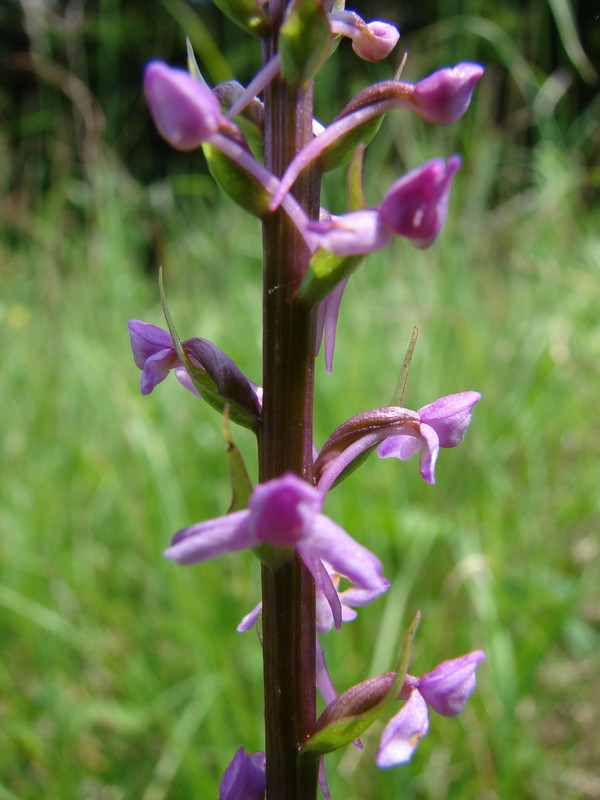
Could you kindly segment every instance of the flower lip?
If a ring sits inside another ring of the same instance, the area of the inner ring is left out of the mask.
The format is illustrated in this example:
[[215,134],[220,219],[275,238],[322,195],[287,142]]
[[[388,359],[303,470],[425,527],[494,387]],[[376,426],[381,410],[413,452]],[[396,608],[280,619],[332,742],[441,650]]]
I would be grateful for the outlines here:
[[219,101],[207,87],[183,69],[174,68],[159,60],[152,60],[146,66],[144,72],[144,90],[154,122],[161,136],[175,148],[183,151],[196,149],[218,131],[222,120],[220,105]]

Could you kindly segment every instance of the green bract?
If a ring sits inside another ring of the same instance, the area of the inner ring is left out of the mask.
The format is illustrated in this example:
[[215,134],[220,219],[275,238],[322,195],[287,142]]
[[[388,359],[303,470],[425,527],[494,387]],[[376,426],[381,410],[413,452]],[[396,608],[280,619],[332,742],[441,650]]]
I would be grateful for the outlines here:
[[237,203],[252,214],[259,217],[268,213],[271,196],[257,180],[232,160],[215,148],[208,144],[203,144],[202,148],[211,174],[215,180],[228,195]]
[[312,752],[322,755],[335,750],[351,742],[358,737],[374,722],[380,717],[385,710],[399,695],[402,689],[410,660],[413,639],[420,620],[419,611],[408,629],[404,637],[396,672],[385,673],[366,680],[352,687],[327,706],[316,723],[316,731],[303,746],[302,752]]
[[290,84],[304,86],[310,82],[327,59],[330,53],[331,41],[331,34],[328,19],[319,0],[297,0],[292,5],[280,29],[279,42],[279,52],[281,60],[281,71],[283,79]]
[[260,4],[257,0],[213,0],[214,4],[227,16],[238,25],[249,33],[256,36],[264,36],[269,33],[271,26],[268,18]]
[[318,250],[311,259],[299,290],[298,295],[301,299],[311,304],[316,304],[328,296],[339,283],[359,268],[365,259],[366,255],[339,256],[325,250]]

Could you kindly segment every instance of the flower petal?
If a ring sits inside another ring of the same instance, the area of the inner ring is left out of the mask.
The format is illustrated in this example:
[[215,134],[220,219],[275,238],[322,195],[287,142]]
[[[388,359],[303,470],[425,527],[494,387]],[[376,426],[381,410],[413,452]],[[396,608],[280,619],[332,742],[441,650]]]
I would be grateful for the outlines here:
[[293,473],[289,472],[277,478],[256,486],[249,501],[250,527],[256,539],[278,547],[294,546],[298,541],[311,527],[316,514],[320,511],[322,504],[322,497],[313,486]]
[[184,565],[202,562],[229,553],[260,545],[248,523],[250,514],[247,509],[193,525],[178,532],[173,538],[171,546],[164,553],[165,557]]
[[391,583],[382,575],[382,566],[380,560],[366,548],[359,544],[340,527],[330,519],[322,514],[318,514],[309,535],[298,543],[297,548],[301,555],[308,553],[327,562],[339,574],[346,577],[358,588],[372,590],[378,596],[386,591]]
[[266,785],[265,771],[266,763],[265,753],[259,752],[249,755],[242,746],[236,753],[225,772],[219,786],[218,800],[264,800]]
[[139,369],[143,369],[146,360],[150,357],[158,352],[166,349],[173,348],[173,342],[170,334],[157,326],[139,320],[133,319],[128,322],[128,326],[130,334],[130,340],[135,364]]
[[480,662],[486,657],[483,651],[477,650],[455,659],[443,662],[434,669],[420,677],[418,683],[420,691],[428,705],[440,714],[449,717],[454,716],[462,712],[468,698],[473,691],[476,685],[475,671]]
[[475,63],[463,62],[452,68],[443,68],[415,84],[413,99],[420,116],[430,122],[442,124],[451,124],[463,116],[469,106],[475,86],[484,73],[484,68],[480,65]]
[[422,421],[435,430],[439,438],[440,446],[448,448],[457,446],[462,440],[471,421],[472,410],[474,406],[481,398],[481,394],[474,391],[467,391],[443,397],[420,409],[418,413]]
[[306,229],[310,233],[315,249],[320,248],[342,257],[367,254],[384,248],[390,243],[393,237],[390,231],[383,222],[377,209],[367,209],[360,211],[356,211],[322,220],[309,222]]
[[421,738],[427,733],[429,724],[428,706],[418,690],[414,690],[401,710],[392,718],[383,731],[376,757],[376,762],[379,767],[384,768],[396,766],[408,762],[411,758]]

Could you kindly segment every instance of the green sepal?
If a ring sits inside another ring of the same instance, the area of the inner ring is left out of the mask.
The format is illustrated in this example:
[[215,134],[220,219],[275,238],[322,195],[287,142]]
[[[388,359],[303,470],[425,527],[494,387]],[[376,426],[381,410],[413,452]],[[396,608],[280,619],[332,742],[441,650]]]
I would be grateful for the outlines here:
[[418,335],[418,328],[414,326],[409,344],[404,358],[402,371],[399,377],[392,397],[388,405],[401,407],[410,367]]
[[310,304],[317,304],[333,291],[339,283],[359,268],[365,259],[366,255],[338,256],[326,250],[318,250],[310,260],[301,285],[298,291],[298,298]]
[[288,84],[305,86],[312,80],[329,56],[331,45],[331,33],[327,16],[323,8],[321,0],[294,0],[288,11],[280,29],[279,40],[279,53],[281,60],[281,76]]
[[323,173],[345,165],[351,161],[354,151],[358,145],[368,146],[376,135],[382,123],[383,115],[369,120],[338,137],[332,144],[325,148],[316,162]]
[[327,706],[317,721],[315,733],[310,736],[302,749],[302,753],[312,752],[321,755],[334,751],[356,739],[381,716],[391,703],[398,698],[403,687],[409,665],[414,637],[420,620],[420,612],[418,612],[404,635],[396,671],[376,676],[352,687]]
[[245,31],[257,37],[262,37],[269,34],[271,27],[269,19],[259,2],[256,0],[213,0],[214,4],[228,17]]
[[207,143],[203,143],[202,148],[211,174],[220,187],[238,204],[253,215],[261,217],[268,213],[271,200],[271,196],[258,181],[221,152]]
[[164,316],[178,356],[185,368],[194,386],[204,400],[213,408],[221,413],[228,407],[230,417],[234,422],[255,432],[258,431],[259,421],[255,415],[243,405],[223,396],[219,391],[217,383],[206,370],[198,368],[188,357],[184,350],[167,305],[164,290],[162,268],[159,268],[159,291]]
[[191,42],[189,37],[186,36],[186,44],[187,62],[188,72],[195,78],[203,84],[205,88],[210,89],[210,87],[204,78],[197,63]]
[[232,500],[227,513],[245,509],[247,507],[249,498],[252,492],[252,485],[242,454],[234,443],[231,433],[230,424],[230,406],[226,405],[223,411],[223,432],[226,448],[232,492]]

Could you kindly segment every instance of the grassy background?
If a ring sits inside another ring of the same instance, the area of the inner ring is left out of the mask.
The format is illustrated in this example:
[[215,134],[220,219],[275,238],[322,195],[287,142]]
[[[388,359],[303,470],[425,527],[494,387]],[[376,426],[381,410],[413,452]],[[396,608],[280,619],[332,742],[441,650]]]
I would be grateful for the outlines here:
[[[135,84],[141,63],[156,52],[180,51],[183,5],[157,2],[153,20],[136,28],[135,4],[104,1],[93,11],[71,2],[57,8],[74,25],[70,37],[50,18],[24,49],[14,33],[2,95],[5,122],[0,132],[2,411],[0,418],[0,800],[210,800],[236,747],[261,748],[261,662],[256,637],[235,634],[235,624],[259,599],[258,565],[248,553],[184,570],[160,557],[173,531],[193,521],[223,513],[229,497],[219,418],[170,379],[147,398],[140,397],[124,324],[131,316],[161,324],[155,277],[158,262],[164,265],[171,309],[182,335],[212,338],[255,380],[260,380],[260,227],[216,192],[198,156],[168,155],[152,134]],[[328,498],[326,512],[381,557],[393,588],[340,633],[323,637],[332,676],[339,689],[391,666],[403,629],[418,607],[424,612],[412,668],[418,674],[473,647],[487,650],[477,689],[464,714],[453,721],[436,717],[409,767],[379,772],[372,763],[379,730],[368,733],[362,755],[352,749],[327,759],[332,797],[438,800],[445,798],[599,798],[600,780],[597,763],[600,624],[598,457],[600,238],[598,230],[597,100],[590,101],[584,63],[567,53],[568,31],[540,0],[521,14],[510,3],[485,20],[477,3],[433,6],[440,22],[408,32],[408,79],[462,58],[480,58],[489,67],[467,118],[451,128],[431,128],[403,114],[389,116],[368,156],[368,197],[375,204],[398,173],[435,154],[463,153],[446,229],[432,250],[417,252],[403,241],[371,259],[351,281],[343,301],[333,375],[318,364],[315,437],[319,445],[344,418],[389,400],[413,325],[421,329],[404,403],[414,409],[448,393],[475,388],[484,394],[464,444],[441,455],[435,488],[421,482],[416,464],[371,460]],[[393,66],[361,66],[346,74],[344,53],[328,64],[316,103],[324,121],[332,117],[328,90],[345,100],[367,80],[387,76]],[[257,55],[234,39],[224,64],[243,75]],[[341,179],[332,175],[325,184],[326,204],[341,211]],[[549,31],[554,55],[531,44],[537,31]],[[26,75],[35,77],[19,106],[13,91]],[[252,440],[241,431],[235,438],[252,460]],[[15,21],[4,9],[5,30]]]

